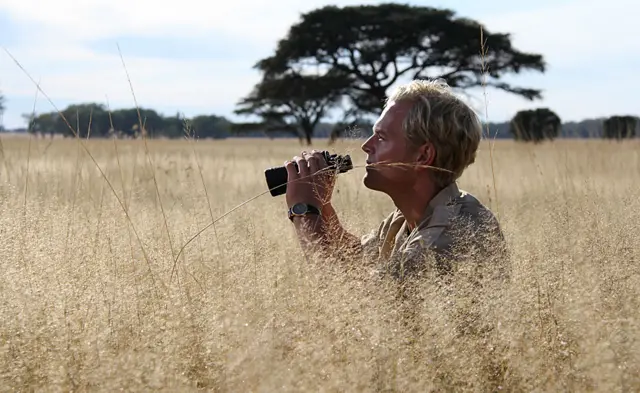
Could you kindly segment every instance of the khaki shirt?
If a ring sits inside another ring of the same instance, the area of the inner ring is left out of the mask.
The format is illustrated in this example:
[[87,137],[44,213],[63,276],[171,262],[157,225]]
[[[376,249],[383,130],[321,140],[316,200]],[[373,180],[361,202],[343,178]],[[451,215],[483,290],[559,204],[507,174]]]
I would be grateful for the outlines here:
[[449,271],[452,260],[460,260],[466,257],[486,258],[492,255],[502,254],[505,250],[504,238],[497,220],[493,213],[470,194],[460,190],[455,182],[445,188],[432,199],[418,225],[410,232],[401,211],[397,209],[384,219],[378,228],[360,239],[365,259],[380,270],[401,276],[427,268],[434,267],[440,271]]

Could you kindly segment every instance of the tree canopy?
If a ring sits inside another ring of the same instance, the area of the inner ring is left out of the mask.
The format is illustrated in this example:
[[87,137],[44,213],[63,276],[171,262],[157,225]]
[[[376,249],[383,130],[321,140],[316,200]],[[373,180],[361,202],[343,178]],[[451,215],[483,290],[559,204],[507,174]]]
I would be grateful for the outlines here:
[[401,79],[443,78],[453,88],[467,89],[484,85],[512,93],[530,100],[541,98],[541,91],[531,88],[514,86],[501,80],[505,75],[521,73],[526,70],[545,72],[545,64],[542,55],[522,52],[512,46],[509,34],[490,32],[478,22],[465,18],[458,18],[452,10],[399,4],[341,6],[326,6],[301,15],[301,21],[291,26],[286,37],[280,40],[273,55],[258,61],[255,66],[265,77],[264,81],[289,75],[313,73],[320,78],[326,75],[341,76],[341,92],[349,101],[344,113],[355,118],[364,114],[379,115],[390,87]]
[[253,114],[258,116],[262,119],[262,123],[245,123],[235,125],[234,130],[241,132],[260,129],[266,132],[287,131],[310,144],[313,133],[320,122],[332,108],[336,106],[343,92],[343,87],[348,83],[341,74],[336,75],[332,74],[321,76],[305,75],[293,73],[283,75],[273,76],[267,76],[255,87],[250,95],[239,102],[239,108],[234,113],[247,115]]
[[545,140],[553,140],[559,136],[562,126],[561,118],[554,112],[547,108],[538,108],[536,109],[519,111],[512,119],[510,123],[510,130],[515,140],[519,141],[539,143]]

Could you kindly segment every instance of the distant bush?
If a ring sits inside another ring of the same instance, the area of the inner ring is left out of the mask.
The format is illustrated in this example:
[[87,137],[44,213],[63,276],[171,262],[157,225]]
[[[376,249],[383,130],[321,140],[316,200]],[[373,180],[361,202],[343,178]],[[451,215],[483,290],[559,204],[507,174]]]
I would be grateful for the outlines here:
[[532,110],[525,110],[517,112],[510,122],[510,130],[516,141],[521,141],[538,143],[544,140],[553,140],[559,136],[562,124],[560,117],[554,112],[547,108],[539,108]]
[[606,139],[617,139],[634,138],[636,135],[636,130],[638,122],[638,118],[634,116],[611,116],[603,122],[603,130],[602,137]]

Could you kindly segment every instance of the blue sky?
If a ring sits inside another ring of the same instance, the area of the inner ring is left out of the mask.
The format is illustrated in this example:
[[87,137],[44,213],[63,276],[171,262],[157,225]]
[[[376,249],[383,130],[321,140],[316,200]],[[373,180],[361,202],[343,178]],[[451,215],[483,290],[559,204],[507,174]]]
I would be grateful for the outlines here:
[[[277,42],[298,19],[299,13],[328,4],[370,4],[378,1],[337,0],[332,2],[316,0],[283,0],[279,1],[237,0],[217,3],[187,0],[162,4],[151,0],[124,1],[120,0],[55,0],[0,0],[0,46],[12,54],[40,85],[60,110],[70,103],[91,102],[108,103],[112,109],[135,106],[117,46],[121,48],[139,105],[156,109],[167,116],[180,112],[188,116],[207,114],[223,115],[233,120],[242,120],[232,114],[235,105],[259,79],[259,74],[251,68],[257,60],[271,54]],[[565,121],[627,113],[640,115],[640,106],[636,97],[640,88],[640,28],[636,17],[640,14],[640,3],[630,0],[591,1],[547,0],[523,3],[504,0],[411,2],[412,4],[452,8],[460,15],[481,21],[490,31],[509,32],[517,49],[543,54],[550,67],[545,74],[529,73],[508,78],[515,84],[543,89],[544,100],[532,102],[491,89],[487,91],[488,121],[505,121],[520,109],[543,106],[552,107]],[[8,129],[25,125],[21,114],[32,113],[37,88],[3,49],[0,53],[0,90],[7,100],[3,123]],[[55,110],[40,93],[35,103],[37,113]],[[472,102],[486,121],[482,91],[472,91],[477,99]]]

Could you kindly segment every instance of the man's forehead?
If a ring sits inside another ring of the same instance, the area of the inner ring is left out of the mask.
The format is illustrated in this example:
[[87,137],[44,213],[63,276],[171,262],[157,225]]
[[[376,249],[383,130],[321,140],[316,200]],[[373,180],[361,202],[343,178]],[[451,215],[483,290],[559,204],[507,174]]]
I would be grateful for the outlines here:
[[393,101],[389,101],[383,109],[383,111],[378,119],[374,124],[374,129],[385,129],[400,124],[406,115],[410,107],[410,103],[406,102]]

